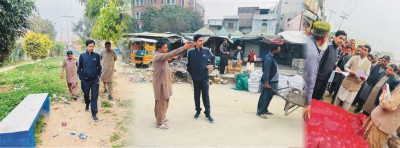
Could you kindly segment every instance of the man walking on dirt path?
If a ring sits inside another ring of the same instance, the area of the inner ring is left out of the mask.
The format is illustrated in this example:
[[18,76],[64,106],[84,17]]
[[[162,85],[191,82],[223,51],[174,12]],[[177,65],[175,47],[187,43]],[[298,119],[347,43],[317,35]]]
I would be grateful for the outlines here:
[[77,89],[78,81],[78,77],[76,72],[78,63],[76,59],[73,56],[73,52],[71,51],[67,51],[67,56],[68,58],[63,61],[61,67],[61,79],[64,79],[64,72],[66,72],[67,78],[66,76],[66,80],[70,95],[72,96],[74,100],[77,100],[78,96],[78,91],[77,93],[78,87]]
[[111,100],[113,99],[112,95],[113,89],[113,78],[115,61],[117,60],[117,53],[113,50],[111,48],[111,44],[110,42],[106,42],[105,45],[105,50],[103,50],[100,54],[101,63],[102,67],[101,81],[103,82],[104,86],[104,93],[108,93],[108,99]]
[[169,99],[172,95],[172,81],[171,77],[172,73],[167,60],[179,54],[180,53],[193,47],[195,45],[192,43],[187,43],[183,46],[168,53],[168,48],[166,42],[156,42],[156,48],[158,52],[155,56],[152,62],[153,70],[154,70],[153,77],[153,87],[155,99],[155,107],[154,111],[156,119],[157,128],[164,129],[169,129],[165,122],[169,121],[165,118],[169,103]]
[[203,102],[205,109],[204,114],[205,112],[206,119],[211,123],[215,122],[210,113],[209,86],[209,71],[213,70],[213,65],[207,61],[211,59],[213,64],[214,56],[208,48],[203,47],[204,41],[204,37],[198,34],[194,36],[194,40],[196,44],[196,46],[188,51],[188,57],[187,70],[190,74],[193,80],[195,108],[196,112],[193,118],[197,119],[201,112],[202,108],[200,108],[200,95],[202,95]]
[[[86,39],[86,45],[87,49],[85,53],[80,54],[78,68],[77,72],[81,81],[81,87],[84,94],[85,104],[86,104],[85,111],[89,111],[89,104],[91,105],[91,109],[92,117],[95,121],[99,120],[97,116],[96,115],[98,112],[98,106],[97,106],[99,91],[99,78],[101,74],[102,70],[102,68],[100,62],[100,55],[94,52],[93,52],[95,44],[96,43],[92,40],[88,39],[87,41]],[[89,99],[89,94],[90,92],[91,99]]]
[[266,55],[263,61],[263,68],[262,66],[263,73],[261,81],[262,85],[262,90],[258,103],[257,111],[256,115],[262,118],[267,119],[267,114],[269,115],[273,115],[272,113],[268,111],[268,108],[271,101],[273,97],[274,93],[272,89],[277,90],[278,88],[279,74],[278,69],[278,65],[275,56],[279,54],[280,50],[281,50],[279,46],[275,44],[273,44],[270,50],[270,53]]

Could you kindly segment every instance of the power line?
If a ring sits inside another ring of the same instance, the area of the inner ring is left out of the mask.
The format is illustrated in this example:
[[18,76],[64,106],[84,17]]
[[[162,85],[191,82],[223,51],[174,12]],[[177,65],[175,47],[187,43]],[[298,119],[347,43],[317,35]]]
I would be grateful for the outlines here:
[[73,16],[65,15],[64,16],[60,16],[66,18],[67,20],[67,49],[69,49],[69,45],[70,43],[69,38],[70,40],[69,35],[69,18],[73,18]]
[[345,18],[346,19],[347,19],[349,15],[343,12],[342,11],[343,15],[339,17],[342,17],[342,19],[338,29],[339,30]]

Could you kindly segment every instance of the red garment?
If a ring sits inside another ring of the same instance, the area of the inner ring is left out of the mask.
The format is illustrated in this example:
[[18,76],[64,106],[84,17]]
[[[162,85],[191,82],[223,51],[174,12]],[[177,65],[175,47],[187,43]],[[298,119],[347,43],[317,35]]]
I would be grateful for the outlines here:
[[250,52],[249,62],[254,63],[254,62],[255,58],[254,60],[255,52]]

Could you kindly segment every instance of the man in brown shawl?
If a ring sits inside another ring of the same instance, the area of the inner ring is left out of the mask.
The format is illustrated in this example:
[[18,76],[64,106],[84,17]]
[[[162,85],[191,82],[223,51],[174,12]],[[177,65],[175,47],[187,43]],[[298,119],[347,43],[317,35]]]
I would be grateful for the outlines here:
[[365,130],[364,134],[364,138],[367,142],[371,148],[383,148],[387,142],[388,136],[394,132],[399,128],[400,124],[400,106],[399,108],[400,100],[400,87],[397,81],[397,87],[392,91],[391,96],[385,97],[387,93],[390,93],[389,88],[383,90],[379,98],[379,105],[372,111],[371,115],[363,125],[364,130]]
[[108,99],[113,99],[112,94],[113,88],[112,83],[113,85],[113,77],[115,61],[117,60],[117,55],[115,51],[111,49],[111,44],[110,42],[106,42],[105,45],[105,50],[104,50],[100,53],[101,63],[102,67],[103,67],[102,71],[101,80],[103,82],[104,86],[104,93],[108,93]]
[[78,79],[77,68],[78,62],[73,56],[73,52],[71,51],[67,51],[67,54],[68,58],[63,61],[61,67],[61,79],[64,79],[64,73],[66,70],[67,78],[66,76],[67,86],[68,86],[70,95],[75,99],[73,100],[77,100],[78,94]]
[[153,77],[153,85],[155,100],[155,109],[154,109],[156,120],[156,127],[162,129],[168,129],[168,126],[164,123],[168,121],[165,117],[169,102],[169,99],[172,94],[172,89],[171,70],[167,61],[169,59],[175,56],[184,51],[194,47],[194,43],[187,43],[183,46],[168,53],[168,48],[166,43],[162,42],[156,42],[156,48],[159,53],[155,55],[155,56],[152,62],[153,70],[154,70]]

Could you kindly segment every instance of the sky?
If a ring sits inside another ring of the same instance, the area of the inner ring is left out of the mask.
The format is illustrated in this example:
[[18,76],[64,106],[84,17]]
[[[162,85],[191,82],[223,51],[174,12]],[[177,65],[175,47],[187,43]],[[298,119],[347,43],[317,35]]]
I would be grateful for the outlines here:
[[[400,0],[383,0],[385,1],[377,0],[326,0],[325,10],[327,19],[331,24],[334,31],[338,30],[340,23],[342,19],[341,17],[343,12],[349,15],[347,19],[344,20],[340,28],[348,33],[348,37],[363,40],[370,44],[373,51],[387,51],[393,53],[396,59],[400,59],[400,46],[399,42],[400,32],[399,25],[400,27],[400,21],[399,17],[400,11],[399,7],[400,5]],[[331,13],[331,10],[336,12]],[[331,14],[333,15],[330,19]]]
[[[55,24],[56,31],[58,32],[58,38],[62,34],[66,39],[67,33],[67,19],[60,16],[71,16],[74,18],[70,18],[68,26],[70,36],[74,36],[72,29],[72,22],[77,23],[83,15],[85,7],[80,4],[78,0],[36,0],[37,7],[41,17],[53,21]],[[205,20],[209,19],[222,18],[226,15],[237,15],[238,7],[249,7],[272,8],[280,0],[217,0],[202,0],[205,7]]]
[[68,26],[69,32],[70,37],[75,36],[73,35],[72,26],[72,22],[77,23],[83,16],[84,11],[85,7],[80,4],[78,0],[36,0],[36,3],[38,11],[41,17],[45,19],[48,19],[55,23],[55,28],[58,34],[57,35],[57,39],[61,36],[65,36],[66,39],[67,35],[67,18],[61,16],[71,16],[74,18],[69,18],[69,22]]

